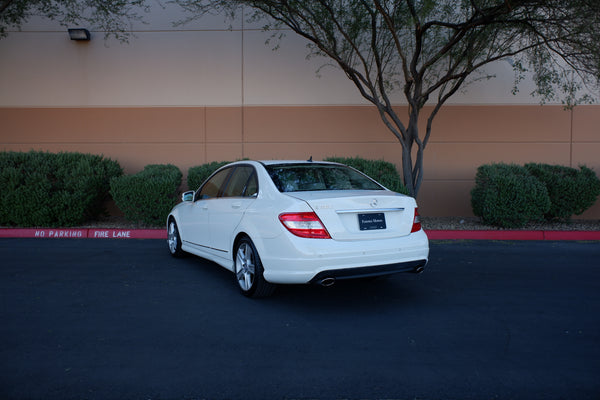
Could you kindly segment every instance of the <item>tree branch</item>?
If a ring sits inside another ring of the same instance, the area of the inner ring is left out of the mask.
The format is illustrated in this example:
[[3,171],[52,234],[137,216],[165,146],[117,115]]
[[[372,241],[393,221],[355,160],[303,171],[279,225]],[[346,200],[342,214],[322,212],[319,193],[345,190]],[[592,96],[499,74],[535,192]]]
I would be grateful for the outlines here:
[[0,14],[5,11],[8,7],[14,0],[4,0],[0,5]]

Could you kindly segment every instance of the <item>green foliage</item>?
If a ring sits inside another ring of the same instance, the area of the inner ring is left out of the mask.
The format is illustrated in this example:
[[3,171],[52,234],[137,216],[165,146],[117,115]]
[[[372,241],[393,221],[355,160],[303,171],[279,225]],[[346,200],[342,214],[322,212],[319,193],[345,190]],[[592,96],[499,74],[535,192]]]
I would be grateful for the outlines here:
[[485,224],[499,226],[505,228],[520,228],[529,222],[542,221],[549,210],[551,205],[546,187],[538,179],[531,175],[525,167],[512,164],[493,164],[489,165],[483,165],[478,168],[475,181],[475,186],[471,193],[471,201],[474,214],[480,217]]
[[382,160],[368,160],[357,157],[352,158],[334,157],[329,157],[324,159],[326,161],[337,162],[354,168],[362,172],[380,183],[390,190],[400,193],[408,194],[408,191],[402,182],[402,180],[398,172],[393,164]]
[[[308,57],[322,58],[322,67],[334,65],[355,85],[358,93],[375,106],[385,125],[402,146],[403,181],[412,195],[416,196],[423,180],[424,152],[430,138],[434,119],[443,105],[456,94],[464,91],[468,85],[480,80],[495,78],[488,67],[503,59],[513,66],[515,79],[512,89],[515,94],[525,77],[532,77],[536,88],[532,93],[543,102],[561,101],[568,107],[598,99],[594,90],[600,75],[600,2],[596,0],[567,0],[559,1],[537,0],[520,1],[484,0],[361,1],[357,0],[289,1],[259,0],[168,0],[182,7],[186,16],[183,22],[191,21],[206,15],[225,15],[232,19],[245,18],[252,24],[272,33],[272,46],[276,48],[284,32],[295,32],[307,41]],[[408,114],[391,105],[395,92],[401,93],[410,106]]]
[[32,151],[27,153],[17,152],[0,152],[0,224],[22,226],[73,226],[96,217],[104,211],[102,205],[108,196],[110,178],[121,176],[122,170],[117,162],[97,155],[74,153],[60,153],[56,154]]
[[56,21],[64,26],[86,26],[95,28],[105,33],[105,37],[111,36],[125,42],[131,34],[130,22],[143,21],[142,12],[148,12],[151,3],[146,0],[114,1],[98,0],[12,0],[0,2],[0,39],[6,36],[10,30],[20,30],[21,25],[25,23],[33,16],[40,16]]
[[482,165],[478,169],[476,176],[476,184],[471,193],[472,208],[475,215],[481,217],[484,223],[507,228],[518,228],[529,222],[545,220],[567,220],[573,215],[579,215],[593,205],[600,194],[600,180],[592,170],[584,166],[579,169],[556,165],[529,163],[524,166],[501,164]]
[[229,163],[228,161],[215,161],[210,163],[204,164],[197,166],[191,167],[188,171],[187,183],[190,190],[197,190],[208,177],[214,172],[218,169],[225,165]]
[[182,179],[182,173],[176,166],[170,164],[166,165],[148,165],[139,173],[132,175],[126,175],[110,180],[110,192],[117,206],[124,214],[127,219],[133,222],[141,222],[148,225],[159,226],[164,224],[171,209],[178,201],[178,192]]
[[551,206],[549,210],[545,215],[546,220],[567,220],[573,215],[579,215],[593,205],[600,194],[600,181],[594,171],[582,165],[579,170],[570,167],[555,165],[529,163],[524,166],[528,171],[545,185],[551,200]]

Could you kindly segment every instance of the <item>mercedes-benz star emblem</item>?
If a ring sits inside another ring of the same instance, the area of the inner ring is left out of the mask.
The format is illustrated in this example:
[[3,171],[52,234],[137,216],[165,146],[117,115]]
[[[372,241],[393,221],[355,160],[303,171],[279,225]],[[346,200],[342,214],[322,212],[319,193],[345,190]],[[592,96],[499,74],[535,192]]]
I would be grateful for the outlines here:
[[377,199],[373,199],[370,203],[370,205],[373,209],[374,208],[378,205],[378,203]]

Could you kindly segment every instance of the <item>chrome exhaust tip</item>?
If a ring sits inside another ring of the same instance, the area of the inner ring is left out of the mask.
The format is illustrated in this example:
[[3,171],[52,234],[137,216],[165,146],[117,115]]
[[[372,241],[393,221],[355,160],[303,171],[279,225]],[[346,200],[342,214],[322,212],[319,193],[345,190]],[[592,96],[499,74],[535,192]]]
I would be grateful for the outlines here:
[[419,274],[423,272],[424,270],[424,266],[418,266],[420,267],[416,267],[413,272],[417,274]]
[[317,282],[320,285],[324,287],[329,287],[335,284],[336,280],[336,279],[332,277],[328,277],[322,279]]

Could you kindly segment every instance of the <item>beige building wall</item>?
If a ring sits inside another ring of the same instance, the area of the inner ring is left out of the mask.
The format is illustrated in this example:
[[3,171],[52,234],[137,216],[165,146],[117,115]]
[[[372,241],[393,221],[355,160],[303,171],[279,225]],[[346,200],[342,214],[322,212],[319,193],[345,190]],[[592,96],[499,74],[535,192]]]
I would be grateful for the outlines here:
[[[3,134],[2,150],[26,151],[33,149],[53,151],[79,151],[105,155],[118,160],[128,173],[134,173],[150,163],[173,163],[185,172],[189,167],[212,161],[233,160],[245,157],[256,159],[305,159],[312,155],[316,159],[332,156],[359,156],[390,161],[400,165],[400,146],[382,124],[373,108],[366,106],[248,106],[240,107],[36,108],[1,108],[0,113]],[[596,106],[581,106],[572,111],[564,111],[561,106],[462,106],[450,105],[442,111],[434,126],[435,131],[426,152],[424,182],[418,199],[424,215],[471,215],[469,195],[477,166],[491,162],[541,162],[573,166],[584,164],[600,172],[600,143],[597,130],[600,125],[600,116]],[[600,218],[600,207],[597,203],[584,217]]]
[[[305,42],[290,33],[284,38],[277,52],[265,44],[268,34],[235,20],[231,26],[218,16],[175,29],[170,22],[183,17],[173,9],[157,9],[149,17],[149,25],[133,25],[134,36],[128,44],[103,39],[103,33],[92,31],[93,39],[86,43],[70,42],[65,28],[44,20],[33,21],[0,43],[0,150],[80,151],[104,155],[118,160],[128,173],[135,173],[148,163],[174,163],[186,172],[189,167],[211,161],[243,158],[265,159],[351,156],[384,159],[400,166],[400,145],[382,123],[374,109],[362,99],[350,81],[337,69],[327,66],[315,75],[323,60],[306,60]],[[532,89],[528,84],[514,97],[510,92],[513,76],[508,63],[498,63],[490,68],[496,79],[471,85],[468,91],[455,97],[438,115],[425,157],[425,179],[418,199],[423,215],[471,215],[469,194],[477,166],[491,162],[545,162],[573,166],[584,164],[600,172],[600,106],[581,106],[567,112],[559,105],[540,106],[529,95]],[[584,217],[600,219],[600,204],[596,204]],[[394,100],[402,111],[403,99],[397,95]]]

